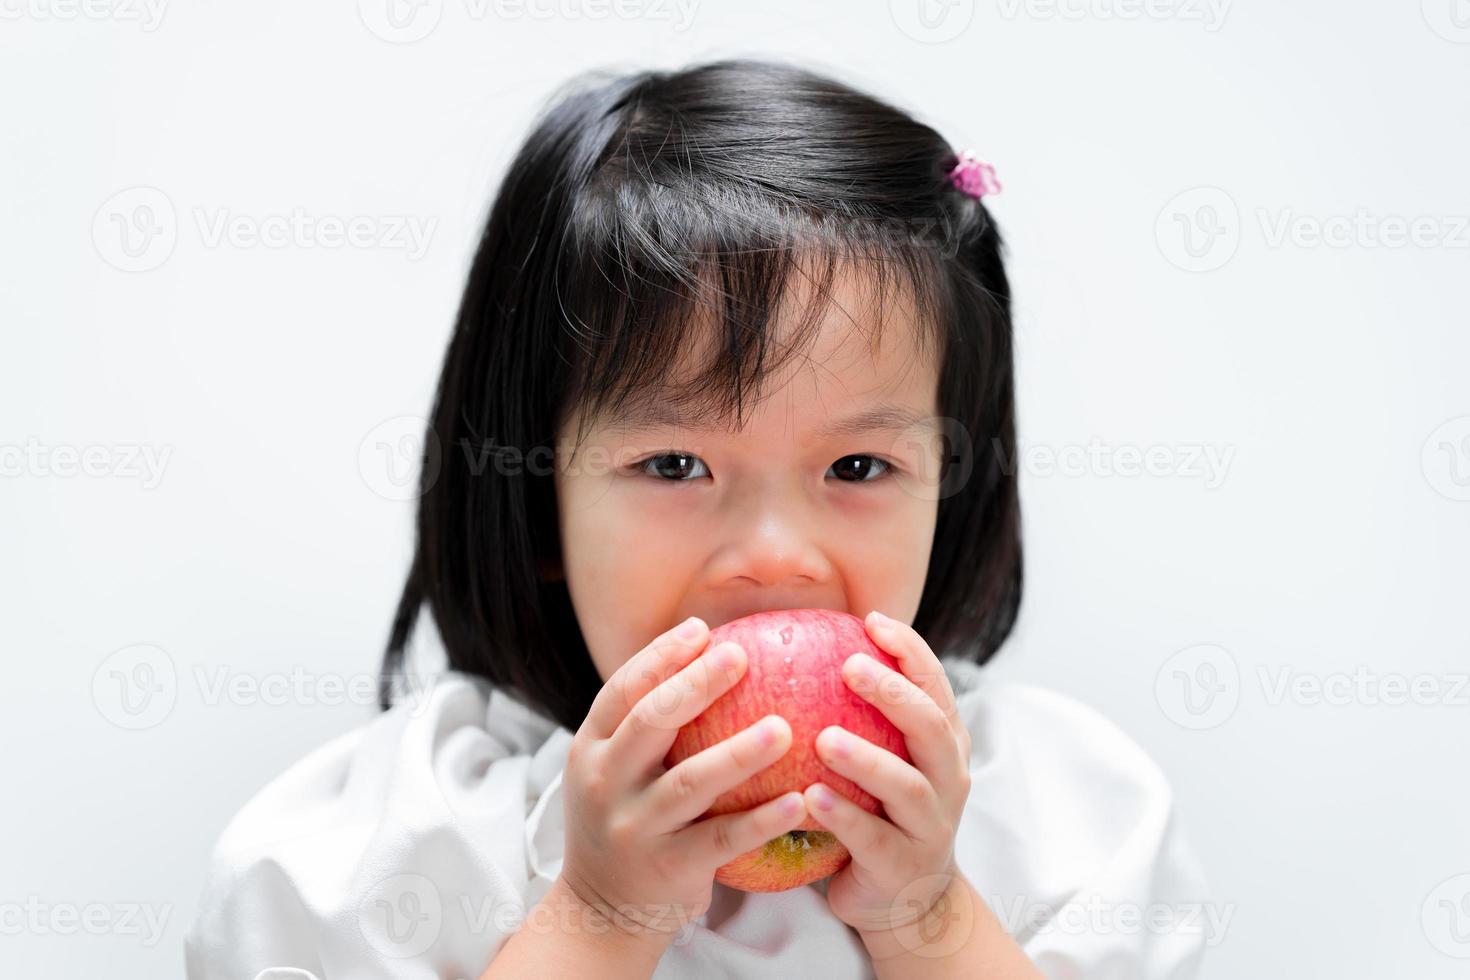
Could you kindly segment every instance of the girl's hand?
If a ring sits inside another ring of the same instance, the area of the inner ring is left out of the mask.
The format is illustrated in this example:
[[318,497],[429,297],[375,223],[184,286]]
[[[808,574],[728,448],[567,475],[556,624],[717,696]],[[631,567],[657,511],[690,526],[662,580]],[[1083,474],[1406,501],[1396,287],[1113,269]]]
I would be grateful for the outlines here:
[[852,862],[828,882],[827,901],[835,916],[863,934],[892,930],[921,918],[959,872],[952,852],[957,825],[970,790],[969,761],[972,738],[957,713],[954,694],[940,662],[923,638],[907,625],[873,612],[865,623],[875,644],[898,660],[902,674],[863,654],[855,654],[843,664],[843,676],[853,691],[880,710],[903,733],[913,764],[839,726],[830,726],[817,735],[817,748],[824,764],[880,800],[889,819],[869,813],[820,782],[806,789],[808,811],[851,851]]
[[563,780],[566,845],[561,880],[587,908],[628,932],[669,938],[709,908],[715,871],[723,864],[800,824],[806,817],[802,794],[795,791],[746,811],[699,819],[720,795],[781,758],[790,747],[793,733],[785,719],[774,714],[665,770],[663,761],[680,727],[696,717],[738,681],[746,669],[745,651],[732,642],[707,650],[709,627],[696,617],[679,628],[691,627],[684,637],[675,629],[659,637],[616,670],[599,692],[571,744]]

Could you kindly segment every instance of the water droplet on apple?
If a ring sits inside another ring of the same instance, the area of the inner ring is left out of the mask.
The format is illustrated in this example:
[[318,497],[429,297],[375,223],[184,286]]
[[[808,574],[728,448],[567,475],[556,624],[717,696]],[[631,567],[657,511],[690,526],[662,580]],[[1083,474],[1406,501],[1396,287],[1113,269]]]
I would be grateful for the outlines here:
[[792,640],[792,628],[788,626],[782,629],[780,632],[783,644],[790,644]]

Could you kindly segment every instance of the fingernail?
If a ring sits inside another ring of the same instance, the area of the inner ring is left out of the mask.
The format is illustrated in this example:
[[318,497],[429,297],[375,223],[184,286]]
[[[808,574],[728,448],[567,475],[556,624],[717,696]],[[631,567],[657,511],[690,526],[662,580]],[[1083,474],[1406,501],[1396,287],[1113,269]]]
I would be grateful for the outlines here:
[[877,610],[872,610],[869,615],[869,622],[875,626],[890,626],[894,621]]
[[850,737],[845,733],[836,729],[830,729],[823,740],[834,757],[845,759],[850,757],[852,746]]
[[783,816],[789,817],[794,816],[799,812],[802,806],[802,799],[800,793],[791,793],[784,797],[778,805],[779,810]]
[[875,663],[870,656],[857,650],[850,659],[852,664],[850,669],[859,676],[869,678],[875,677]]
[[728,671],[733,670],[736,665],[738,655],[738,648],[733,644],[722,644],[715,654],[715,663],[718,668]]
[[834,796],[826,786],[821,784],[815,784],[813,788],[813,795],[818,808],[824,810],[830,810],[833,806],[835,802]]
[[676,635],[679,639],[687,641],[693,640],[699,636],[703,626],[702,621],[697,617],[690,617],[676,629]]
[[780,729],[781,721],[773,716],[762,721],[758,727],[758,736],[760,743],[764,746],[768,746],[774,743]]

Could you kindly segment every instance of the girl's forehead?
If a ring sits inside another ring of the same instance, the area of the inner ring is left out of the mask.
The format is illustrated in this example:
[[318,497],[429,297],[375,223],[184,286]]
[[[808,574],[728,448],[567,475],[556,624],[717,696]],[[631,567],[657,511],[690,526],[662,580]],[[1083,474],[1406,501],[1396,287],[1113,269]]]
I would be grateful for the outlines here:
[[708,365],[692,354],[684,359],[675,375],[602,419],[601,430],[624,435],[666,429],[709,432],[764,427],[768,422],[783,427],[795,418],[802,432],[820,436],[854,435],[871,430],[900,430],[922,424],[938,412],[938,369],[919,353],[912,324],[890,323],[878,338],[844,320],[828,316],[818,328],[807,349],[797,351],[763,379],[759,392],[752,392],[742,399],[741,422],[737,427],[732,413],[721,411],[690,387]]
[[[838,266],[829,289],[818,296],[806,276],[794,276],[771,317],[766,340],[778,364],[763,381],[763,390],[782,390],[805,374],[828,375],[855,384],[899,387],[907,381],[922,385],[927,378],[937,384],[938,365],[925,363],[928,345],[908,290],[901,287],[884,290],[867,274],[850,264]],[[726,325],[706,309],[690,319],[669,382],[672,388],[690,385],[706,374],[728,341]]]
[[648,326],[649,338],[622,337],[619,348],[668,351],[665,359],[625,358],[618,371],[587,379],[577,410],[587,430],[629,432],[673,428],[714,433],[742,431],[770,413],[801,419],[800,430],[883,407],[898,412],[937,414],[939,374],[932,325],[921,321],[909,286],[899,277],[877,275],[851,263],[836,263],[825,277],[803,270],[788,277],[761,327],[728,321],[717,293],[683,309],[680,324],[666,321]]

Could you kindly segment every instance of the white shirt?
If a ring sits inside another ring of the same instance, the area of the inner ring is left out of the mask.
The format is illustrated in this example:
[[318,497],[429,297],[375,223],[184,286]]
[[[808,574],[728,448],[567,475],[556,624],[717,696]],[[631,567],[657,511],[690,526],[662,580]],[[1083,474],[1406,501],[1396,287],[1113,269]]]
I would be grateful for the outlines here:
[[[230,822],[215,848],[198,917],[185,940],[189,980],[440,980],[478,977],[560,872],[563,843],[562,774],[572,734],[480,678],[448,671],[419,699],[395,707],[312,752],[265,786]],[[1041,971],[1053,979],[1184,980],[1194,976],[1208,936],[1204,879],[1179,830],[1169,787],[1159,768],[1121,731],[1092,709],[1062,695],[1021,684],[992,682],[972,662],[944,660],[972,741],[972,787],[956,837],[956,859],[962,872]],[[782,893],[744,893],[715,883],[711,909],[675,937],[658,964],[655,980],[707,978],[873,978],[861,938],[826,908],[825,880]]]

